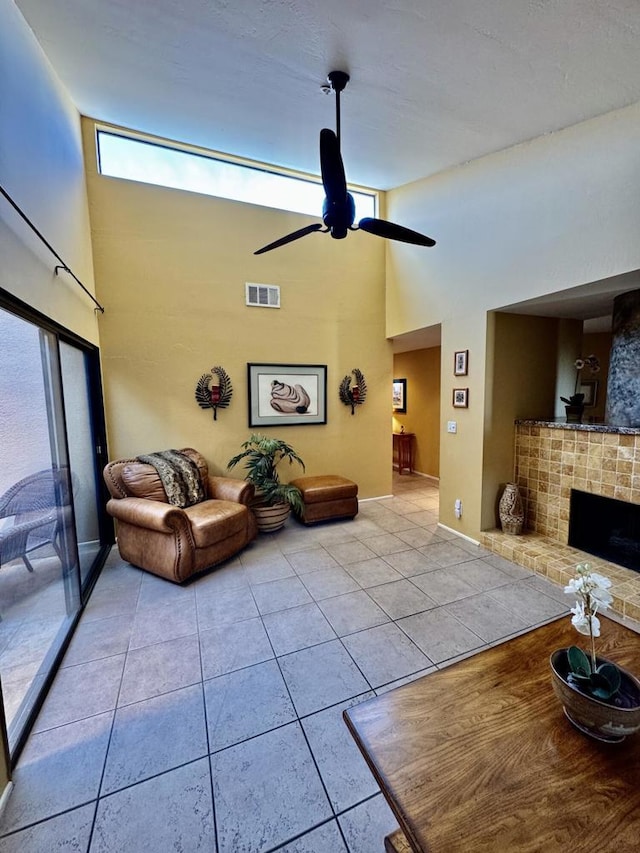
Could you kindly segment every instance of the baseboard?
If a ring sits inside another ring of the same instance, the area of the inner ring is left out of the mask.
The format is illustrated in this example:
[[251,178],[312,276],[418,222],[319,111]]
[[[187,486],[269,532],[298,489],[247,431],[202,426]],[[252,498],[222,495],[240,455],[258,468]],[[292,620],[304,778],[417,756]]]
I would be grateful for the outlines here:
[[383,500],[384,499],[389,499],[394,497],[393,493],[392,494],[385,495],[364,499],[358,499],[358,503],[363,503]]
[[[416,470],[412,470],[411,474],[423,477],[432,481],[439,484],[439,478]],[[393,471],[397,473],[399,469],[397,464],[392,464]]]
[[464,539],[475,545],[480,545],[479,541],[445,525],[440,522],[439,521],[437,526],[460,538]]
[[5,787],[3,792],[0,798],[0,818],[1,818],[5,809],[10,795],[13,789],[13,782],[9,781]]
[[429,474],[414,470],[413,473],[414,474],[430,480],[438,484],[439,486],[439,478]]

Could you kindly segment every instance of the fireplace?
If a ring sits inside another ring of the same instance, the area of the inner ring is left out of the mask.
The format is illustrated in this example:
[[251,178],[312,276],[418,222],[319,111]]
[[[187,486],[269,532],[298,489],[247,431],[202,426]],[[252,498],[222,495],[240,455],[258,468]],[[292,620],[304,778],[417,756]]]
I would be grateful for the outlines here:
[[640,572],[640,505],[572,489],[570,502],[569,535],[568,544],[581,550],[633,570]]

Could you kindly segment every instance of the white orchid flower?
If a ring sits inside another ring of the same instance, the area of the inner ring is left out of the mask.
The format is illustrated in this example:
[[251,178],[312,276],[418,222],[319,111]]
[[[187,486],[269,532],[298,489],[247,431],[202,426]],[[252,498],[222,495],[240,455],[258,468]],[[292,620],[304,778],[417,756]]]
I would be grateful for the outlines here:
[[584,635],[596,637],[600,636],[600,620],[594,615],[589,615],[585,613],[584,603],[577,601],[575,607],[570,610],[574,614],[571,621],[578,632]]
[[609,591],[612,585],[610,580],[597,572],[591,572],[591,564],[587,562],[576,565],[576,576],[568,582],[564,589],[565,593],[575,595],[575,605],[571,609],[572,617],[571,622],[579,633],[590,637],[591,653],[591,659],[590,664],[592,673],[597,671],[597,661],[595,647],[595,638],[600,636],[601,630],[601,624],[596,614],[599,609],[606,610],[613,602],[613,597]]
[[572,614],[574,614],[571,620],[572,624],[580,634],[590,635],[590,633],[588,617],[585,615],[584,603],[577,601],[575,605],[571,610]]
[[591,593],[592,600],[596,602],[598,609],[604,610],[609,608],[613,602],[613,596],[607,591],[600,588],[596,588]]
[[580,594],[583,580],[580,576],[580,578],[572,578],[565,587],[563,591],[567,594],[574,594],[572,595]]
[[596,572],[589,573],[590,563],[584,563],[577,566],[578,576],[570,580],[563,590],[568,594],[573,594],[582,599],[587,607],[587,613],[599,609],[607,609],[613,602],[613,598],[608,591],[611,586],[611,580]]

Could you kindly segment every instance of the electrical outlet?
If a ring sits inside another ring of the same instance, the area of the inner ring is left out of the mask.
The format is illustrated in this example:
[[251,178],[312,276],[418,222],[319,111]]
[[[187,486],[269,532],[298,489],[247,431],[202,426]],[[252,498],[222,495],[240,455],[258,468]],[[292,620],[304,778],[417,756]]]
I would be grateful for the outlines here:
[[457,499],[455,500],[454,509],[454,513],[456,518],[461,518],[462,514],[462,503],[461,499]]
[[457,433],[457,422],[455,421],[448,421],[447,424],[447,432],[450,433]]

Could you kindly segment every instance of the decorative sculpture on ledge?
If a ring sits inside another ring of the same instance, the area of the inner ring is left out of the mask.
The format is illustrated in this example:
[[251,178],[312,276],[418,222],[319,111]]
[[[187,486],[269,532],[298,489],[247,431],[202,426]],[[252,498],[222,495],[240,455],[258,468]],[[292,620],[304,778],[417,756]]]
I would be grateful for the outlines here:
[[[223,368],[219,366],[215,366],[211,368],[211,373],[203,374],[198,382],[195,392],[195,400],[202,409],[213,408],[214,421],[217,420],[217,408],[226,408],[230,403],[233,391],[231,381],[229,376]],[[211,384],[214,377],[217,377],[218,382]]]
[[339,391],[340,400],[346,405],[351,405],[351,415],[355,414],[355,405],[361,405],[365,402],[367,391],[366,383],[363,374],[358,368],[351,370],[356,382],[352,385],[351,380],[351,375],[346,375],[340,384]]

